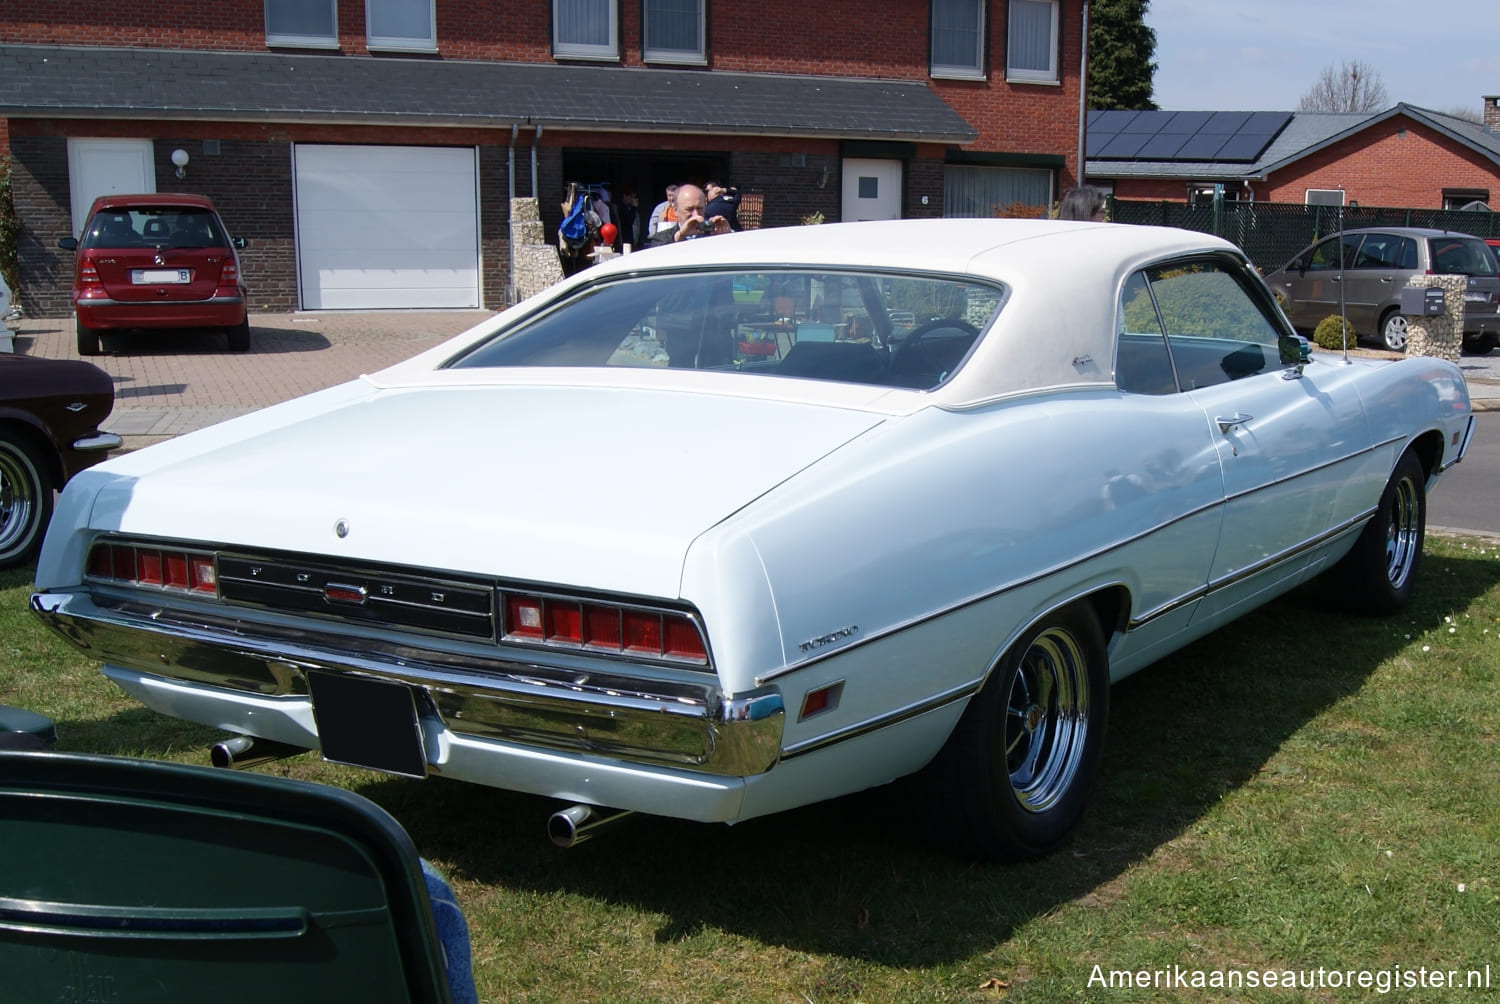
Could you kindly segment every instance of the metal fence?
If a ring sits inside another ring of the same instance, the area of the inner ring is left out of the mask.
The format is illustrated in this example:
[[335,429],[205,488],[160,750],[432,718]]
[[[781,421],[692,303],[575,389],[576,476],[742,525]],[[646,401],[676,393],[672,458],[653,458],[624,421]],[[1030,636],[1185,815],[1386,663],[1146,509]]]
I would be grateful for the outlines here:
[[1220,201],[1194,204],[1167,201],[1155,202],[1110,199],[1110,220],[1123,223],[1173,226],[1218,235],[1238,245],[1258,268],[1267,273],[1281,267],[1304,248],[1326,235],[1342,229],[1387,226],[1426,227],[1456,231],[1486,238],[1500,238],[1500,212],[1347,206],[1343,207],[1277,203]]

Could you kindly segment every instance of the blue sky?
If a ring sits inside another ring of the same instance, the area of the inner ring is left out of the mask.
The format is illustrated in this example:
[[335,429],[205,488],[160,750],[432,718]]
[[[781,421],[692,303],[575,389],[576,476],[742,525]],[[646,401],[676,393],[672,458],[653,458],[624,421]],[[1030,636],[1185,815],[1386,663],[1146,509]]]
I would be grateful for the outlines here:
[[1293,110],[1327,64],[1357,59],[1378,69],[1391,100],[1446,112],[1461,107],[1479,113],[1482,95],[1500,95],[1500,0],[1431,0],[1417,4],[1382,0],[1152,0],[1145,20],[1157,33],[1154,101],[1166,110]]

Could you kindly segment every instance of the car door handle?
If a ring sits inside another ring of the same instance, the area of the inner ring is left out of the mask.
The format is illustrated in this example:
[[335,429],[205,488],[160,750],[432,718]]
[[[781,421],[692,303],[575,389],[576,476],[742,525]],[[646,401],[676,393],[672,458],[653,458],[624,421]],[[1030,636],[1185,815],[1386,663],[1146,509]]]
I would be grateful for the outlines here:
[[1237,413],[1227,417],[1217,417],[1215,420],[1220,432],[1226,434],[1232,429],[1250,422],[1254,416],[1242,413]]

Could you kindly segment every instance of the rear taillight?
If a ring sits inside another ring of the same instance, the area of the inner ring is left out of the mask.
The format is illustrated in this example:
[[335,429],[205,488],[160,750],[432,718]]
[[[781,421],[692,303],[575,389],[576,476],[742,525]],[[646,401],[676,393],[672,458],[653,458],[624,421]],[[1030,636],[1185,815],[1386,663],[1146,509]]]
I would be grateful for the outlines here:
[[87,565],[87,574],[90,578],[212,596],[217,596],[217,576],[213,555],[205,553],[101,542],[94,545],[90,552]]
[[224,284],[235,284],[238,280],[238,266],[235,258],[232,254],[225,259],[221,272],[220,282]]
[[503,640],[580,648],[592,652],[707,664],[706,646],[696,620],[683,613],[532,594],[504,592],[502,607],[505,619],[502,629]]
[[77,285],[81,293],[90,293],[102,290],[102,282],[98,273],[97,268],[92,259],[86,257],[80,260],[77,279]]

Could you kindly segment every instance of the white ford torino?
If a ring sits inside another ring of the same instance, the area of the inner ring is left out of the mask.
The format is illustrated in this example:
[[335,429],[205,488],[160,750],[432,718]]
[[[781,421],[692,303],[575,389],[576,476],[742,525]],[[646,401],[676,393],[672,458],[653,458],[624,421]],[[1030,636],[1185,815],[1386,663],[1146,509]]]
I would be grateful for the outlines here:
[[37,569],[34,611],[103,664],[104,675],[156,711],[234,732],[214,759],[239,766],[314,747],[328,759],[415,778],[434,774],[567,800],[551,830],[565,844],[624,810],[727,823],[841,795],[922,770],[962,851],[995,858],[1038,855],[1056,847],[1078,820],[1099,769],[1110,684],[1319,573],[1372,613],[1392,613],[1409,599],[1421,559],[1427,490],[1465,452],[1473,423],[1460,369],[1430,357],[1375,363],[1307,352],[1253,269],[1230,243],[1182,230],[1053,221],[927,220],[762,230],[637,253],[588,270],[424,354],[382,372],[122,457],[75,476],[61,497]]

